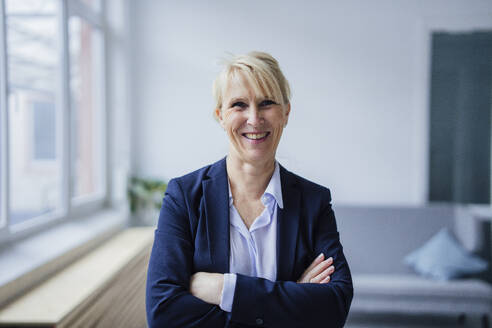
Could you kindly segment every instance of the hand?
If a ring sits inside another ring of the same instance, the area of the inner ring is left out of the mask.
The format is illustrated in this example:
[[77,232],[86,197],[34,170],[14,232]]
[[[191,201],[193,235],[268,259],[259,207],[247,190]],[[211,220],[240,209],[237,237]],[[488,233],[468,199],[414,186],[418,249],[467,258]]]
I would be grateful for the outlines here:
[[310,265],[304,272],[298,280],[297,283],[328,283],[330,280],[330,275],[336,270],[332,264],[334,259],[331,257],[325,260],[324,259],[324,255],[322,252]]
[[215,273],[202,272],[198,272],[193,274],[190,281],[190,291],[192,295],[208,303],[213,304],[220,305],[221,297],[223,286],[224,278],[223,274]]

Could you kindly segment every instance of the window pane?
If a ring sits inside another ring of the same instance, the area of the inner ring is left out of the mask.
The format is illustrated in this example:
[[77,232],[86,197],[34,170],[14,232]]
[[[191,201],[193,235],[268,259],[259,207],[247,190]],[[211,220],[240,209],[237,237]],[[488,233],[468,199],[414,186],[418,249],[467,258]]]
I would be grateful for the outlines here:
[[61,208],[62,173],[61,156],[58,145],[60,137],[57,127],[60,120],[60,109],[57,102],[57,80],[59,72],[58,27],[58,2],[54,0],[6,0],[6,9],[8,78],[9,144],[9,170],[10,222],[14,225],[40,215],[50,213]]
[[[5,226],[4,207],[3,182],[4,184],[3,177],[3,160],[4,156],[2,152],[4,151],[3,142],[2,130],[3,128],[3,113],[1,113],[5,110],[2,105],[1,107],[0,105],[0,229]],[[0,104],[3,104],[2,99],[3,95],[1,93],[0,95]],[[2,69],[0,66],[0,74],[2,74]]]
[[38,160],[53,160],[56,158],[55,151],[56,153],[55,132],[55,126],[56,122],[55,117],[55,107],[53,102],[34,102],[33,105],[34,116],[33,123],[34,133],[33,137],[34,149],[34,158]]
[[[4,106],[5,102],[5,95],[3,91],[4,90],[0,90],[0,229],[6,225],[5,208],[5,202],[4,198],[5,196],[4,185],[5,183],[3,170],[5,169],[4,165],[4,161],[6,153],[6,148],[4,143],[5,123],[6,106]],[[3,78],[5,75],[5,67],[0,59],[0,88],[4,89],[3,82]],[[2,15],[0,18],[0,24],[3,24],[3,11],[0,3],[0,15]],[[4,45],[3,44],[0,38],[0,44]],[[0,58],[2,58],[2,54],[0,54]],[[0,26],[0,31],[2,30]]]
[[[3,92],[0,92],[0,229],[5,226],[6,222],[5,213],[4,214],[5,209],[4,198],[4,175],[3,168],[4,170],[3,164],[5,148],[3,143],[4,141],[3,132],[4,134],[4,120],[6,108],[3,107],[4,101],[4,96]],[[4,68],[0,66],[0,74],[4,75]],[[2,84],[0,81],[0,86]]]
[[98,30],[93,28],[80,17],[71,17],[69,21],[70,53],[70,81],[71,85],[72,137],[73,188],[72,193],[73,197],[101,195],[104,189],[103,178],[103,130],[102,85],[103,54],[101,45],[102,41]]
[[82,0],[82,2],[86,4],[93,9],[97,11],[100,11],[101,7],[101,0]]

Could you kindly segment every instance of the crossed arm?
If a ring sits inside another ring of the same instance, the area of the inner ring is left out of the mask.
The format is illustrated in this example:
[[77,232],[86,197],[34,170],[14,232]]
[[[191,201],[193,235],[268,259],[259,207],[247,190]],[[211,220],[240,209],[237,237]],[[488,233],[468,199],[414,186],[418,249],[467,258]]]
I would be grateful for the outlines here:
[[[198,272],[192,275],[190,283],[190,293],[194,296],[210,304],[220,305],[224,281],[224,275],[219,273]],[[297,281],[297,283],[317,283],[322,284],[330,282],[330,275],[334,272],[333,259],[331,256],[327,260],[322,252],[308,267]]]
[[316,229],[314,252],[329,255],[332,259],[317,258],[297,281],[279,281],[273,282],[265,279],[237,274],[237,278],[232,310],[229,314],[218,307],[222,287],[221,274],[207,273],[194,273],[194,259],[195,246],[192,241],[188,214],[180,201],[180,187],[171,179],[164,199],[148,270],[146,298],[147,316],[149,327],[224,327],[232,321],[240,324],[256,326],[261,325],[257,319],[261,318],[264,326],[271,327],[308,327],[322,324],[331,327],[342,327],[348,313],[353,293],[350,273],[340,245],[333,214],[330,204],[322,213]]

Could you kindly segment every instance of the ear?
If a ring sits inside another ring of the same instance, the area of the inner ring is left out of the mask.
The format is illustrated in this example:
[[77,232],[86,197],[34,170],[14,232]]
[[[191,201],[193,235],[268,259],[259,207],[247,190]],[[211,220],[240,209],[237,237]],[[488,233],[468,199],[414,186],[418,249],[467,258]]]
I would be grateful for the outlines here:
[[290,101],[285,107],[285,117],[284,128],[287,125],[290,112],[291,108]]
[[214,114],[217,119],[222,127],[224,128],[224,123],[222,115],[222,112],[220,108],[217,108],[214,110]]

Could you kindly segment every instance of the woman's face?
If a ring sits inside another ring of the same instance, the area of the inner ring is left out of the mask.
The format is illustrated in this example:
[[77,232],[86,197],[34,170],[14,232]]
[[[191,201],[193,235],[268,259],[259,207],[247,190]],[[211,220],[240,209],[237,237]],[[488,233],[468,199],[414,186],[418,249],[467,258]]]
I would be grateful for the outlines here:
[[216,109],[216,113],[220,123],[227,133],[230,141],[230,155],[238,159],[252,164],[273,161],[282,133],[284,127],[287,123],[290,110],[290,103],[283,107],[272,99],[256,95],[254,91],[250,86],[242,75],[238,74],[233,80],[231,80],[225,89],[223,97],[223,104],[221,109]]

